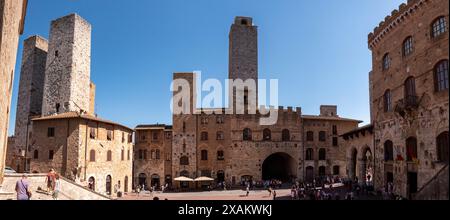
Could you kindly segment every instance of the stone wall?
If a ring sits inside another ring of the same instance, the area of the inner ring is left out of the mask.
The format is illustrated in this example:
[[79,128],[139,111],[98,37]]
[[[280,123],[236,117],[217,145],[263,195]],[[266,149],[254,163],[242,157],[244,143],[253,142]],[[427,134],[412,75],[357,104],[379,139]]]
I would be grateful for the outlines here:
[[27,0],[0,0],[0,185],[3,180],[4,165],[7,149],[8,128],[9,122],[11,97],[14,74],[19,36],[23,31],[23,27]]

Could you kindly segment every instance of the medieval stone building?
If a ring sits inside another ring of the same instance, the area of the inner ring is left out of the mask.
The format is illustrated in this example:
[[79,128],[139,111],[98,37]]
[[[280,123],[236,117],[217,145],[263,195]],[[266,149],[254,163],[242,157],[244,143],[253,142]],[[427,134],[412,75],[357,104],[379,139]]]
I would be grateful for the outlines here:
[[27,4],[28,0],[0,0],[0,187],[3,180],[3,176],[8,138],[8,130],[12,89],[16,59],[19,37],[23,33]]

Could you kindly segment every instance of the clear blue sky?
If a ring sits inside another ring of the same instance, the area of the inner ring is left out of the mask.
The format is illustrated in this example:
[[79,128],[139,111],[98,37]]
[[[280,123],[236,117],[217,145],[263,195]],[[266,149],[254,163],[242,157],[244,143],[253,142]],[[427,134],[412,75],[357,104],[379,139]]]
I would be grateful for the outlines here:
[[[96,109],[99,116],[131,127],[144,123],[171,123],[170,103],[171,93],[169,89],[173,72],[190,71],[202,71],[202,78],[217,78],[222,80],[228,76],[228,32],[235,16],[251,16],[259,29],[259,78],[279,78],[279,104],[285,106],[301,106],[304,114],[318,114],[320,104],[338,104],[338,112],[341,116],[370,121],[368,81],[368,73],[371,69],[371,55],[367,45],[367,35],[388,14],[406,0],[244,0],[44,0],[30,0],[29,4],[24,35],[19,39],[21,44],[25,38],[37,34],[48,38],[50,20],[75,12],[79,14],[93,25],[92,40],[91,80],[97,85]],[[14,85],[9,135],[13,134],[16,108],[22,45],[20,45]]]

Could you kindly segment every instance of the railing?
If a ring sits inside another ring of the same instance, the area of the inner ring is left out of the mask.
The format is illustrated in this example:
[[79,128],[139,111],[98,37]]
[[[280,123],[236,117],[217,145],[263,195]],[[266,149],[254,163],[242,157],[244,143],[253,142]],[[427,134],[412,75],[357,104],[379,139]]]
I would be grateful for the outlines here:
[[[438,181],[438,179],[444,172],[448,172],[448,168],[449,164],[447,164],[439,170],[432,178],[428,181],[415,193],[414,193],[413,197],[414,199],[418,199],[418,198],[424,191],[426,189],[430,186],[436,181]],[[448,179],[448,175],[446,178]],[[448,188],[448,185],[447,186]]]

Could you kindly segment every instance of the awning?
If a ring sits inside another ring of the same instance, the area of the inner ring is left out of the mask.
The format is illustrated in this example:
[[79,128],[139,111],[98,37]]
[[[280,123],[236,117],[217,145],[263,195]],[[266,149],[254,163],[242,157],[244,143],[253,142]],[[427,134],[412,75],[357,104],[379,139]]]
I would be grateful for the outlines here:
[[178,177],[174,179],[174,181],[187,182],[194,182],[194,180],[190,178],[182,176],[183,177]]
[[199,177],[197,178],[193,181],[199,182],[214,181],[214,179],[209,177]]

